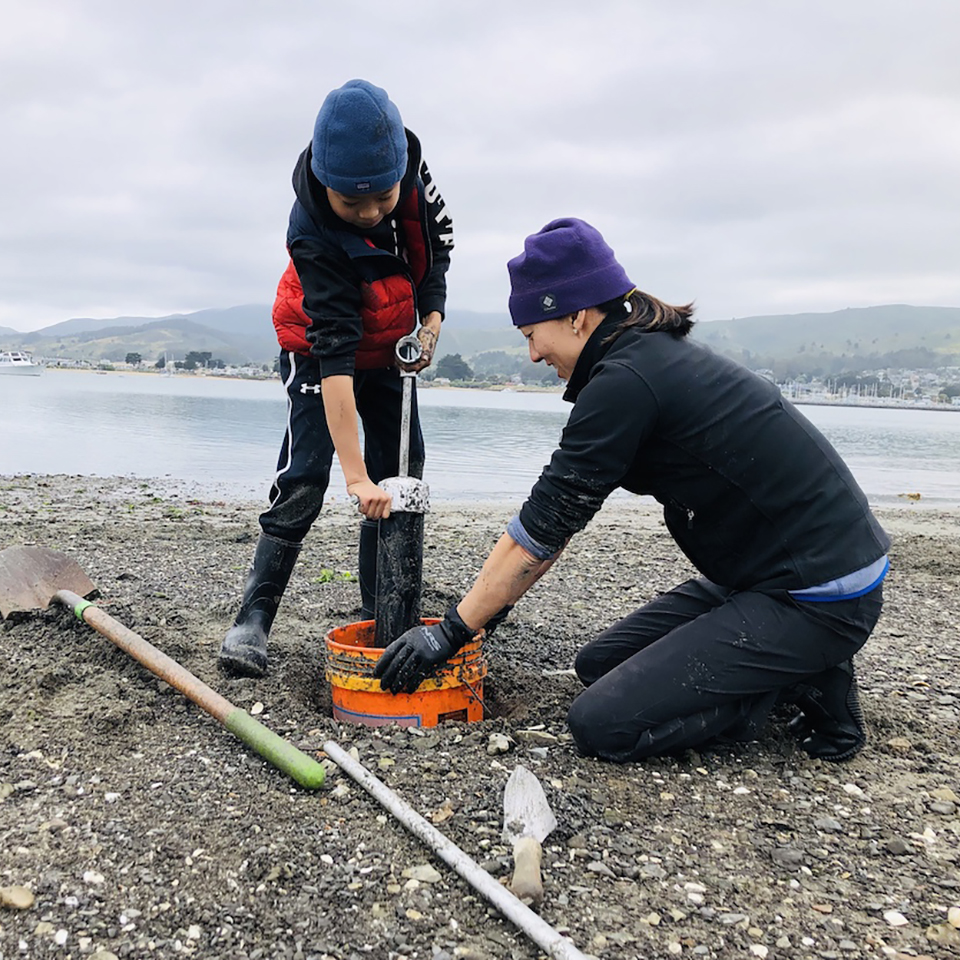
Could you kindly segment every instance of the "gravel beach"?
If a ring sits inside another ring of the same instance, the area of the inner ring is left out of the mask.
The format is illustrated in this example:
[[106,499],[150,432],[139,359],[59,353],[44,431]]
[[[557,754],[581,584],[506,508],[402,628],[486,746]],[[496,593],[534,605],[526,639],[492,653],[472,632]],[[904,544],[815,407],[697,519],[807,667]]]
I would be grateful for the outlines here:
[[[359,616],[356,564],[357,513],[345,500],[332,503],[310,534],[273,630],[270,673],[262,680],[225,678],[216,667],[218,645],[234,614],[257,534],[258,503],[236,504],[164,481],[23,476],[0,478],[0,547],[41,544],[73,557],[99,587],[101,607],[263,723],[319,760],[325,740],[335,740],[498,880],[509,877],[512,853],[501,838],[503,785],[520,763],[539,777],[559,824],[544,844],[545,899],[539,914],[583,951],[606,960],[673,957],[839,958],[960,956],[960,514],[905,506],[877,513],[894,540],[884,617],[857,662],[870,743],[850,764],[832,765],[809,759],[786,734],[787,714],[775,717],[761,740],[743,746],[618,767],[577,756],[564,721],[579,684],[569,671],[579,645],[614,620],[692,573],[652,506],[628,499],[609,503],[487,644],[486,720],[426,729],[371,728],[334,722],[324,668],[324,635]],[[535,960],[541,951],[336,766],[317,792],[299,787],[174,690],[64,610],[53,608],[0,625],[0,960],[29,957],[387,960]],[[423,614],[438,615],[463,594],[518,504],[439,505],[426,517]]]

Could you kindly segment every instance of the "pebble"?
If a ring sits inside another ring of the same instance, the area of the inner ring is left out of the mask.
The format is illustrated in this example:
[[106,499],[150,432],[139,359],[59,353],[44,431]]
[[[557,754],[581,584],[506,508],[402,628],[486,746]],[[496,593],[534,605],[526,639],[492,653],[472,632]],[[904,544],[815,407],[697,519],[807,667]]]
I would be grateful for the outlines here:
[[768,956],[769,952],[768,948],[761,944],[752,944],[749,948],[750,954],[759,958],[762,960]]
[[843,832],[843,825],[835,819],[830,817],[825,817],[814,820],[814,825],[816,829],[822,832],[835,833],[839,833]]
[[960,928],[960,906],[953,906],[948,909],[947,920],[950,925],[956,928]]
[[489,755],[497,755],[504,754],[510,751],[512,744],[510,738],[501,733],[492,733],[489,738],[486,750]]
[[587,870],[593,873],[599,874],[607,877],[614,878],[615,874],[605,864],[600,861],[591,861],[587,866]]
[[542,745],[553,745],[558,742],[558,738],[554,735],[544,730],[532,729],[518,730],[516,736],[518,740],[528,743],[532,743]]
[[946,816],[951,816],[955,814],[957,810],[957,804],[950,801],[935,800],[930,805],[931,812]]
[[772,856],[773,860],[781,865],[789,867],[795,867],[800,865],[804,858],[804,851],[793,847],[784,847],[782,848],[775,848],[772,852]]
[[253,716],[257,716],[263,713],[264,709],[264,705],[261,701],[256,701],[252,706],[249,713]]
[[28,889],[21,886],[9,886],[5,887],[0,887],[0,905],[13,909],[24,910],[28,909],[34,904],[34,894]]
[[904,737],[894,737],[886,742],[886,746],[893,752],[898,753],[908,753],[913,747],[912,742]]
[[904,855],[910,852],[910,847],[902,838],[894,837],[889,840],[884,844],[884,848],[891,854],[899,856]]
[[905,916],[898,911],[892,910],[884,911],[883,917],[889,925],[896,927],[907,925],[909,922]]
[[407,879],[413,879],[425,883],[435,883],[439,882],[443,879],[442,874],[429,864],[421,864],[403,869],[401,876]]

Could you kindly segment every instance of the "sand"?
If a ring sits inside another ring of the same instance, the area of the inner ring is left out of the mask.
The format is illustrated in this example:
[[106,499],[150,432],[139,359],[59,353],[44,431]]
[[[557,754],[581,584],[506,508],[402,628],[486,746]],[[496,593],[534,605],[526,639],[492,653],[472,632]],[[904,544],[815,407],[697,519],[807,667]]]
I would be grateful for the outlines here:
[[[317,760],[333,738],[497,879],[510,875],[510,850],[501,840],[502,788],[512,767],[523,763],[541,780],[559,825],[545,842],[543,919],[597,957],[944,957],[960,951],[958,850],[960,673],[960,515],[905,506],[879,514],[894,540],[884,617],[858,660],[870,741],[859,757],[839,766],[811,760],[792,742],[779,715],[757,743],[619,767],[579,757],[565,727],[566,710],[579,686],[568,672],[580,644],[615,619],[691,574],[653,508],[632,500],[609,503],[488,644],[487,720],[420,730],[334,723],[324,668],[324,635],[359,615],[355,551],[358,517],[347,502],[333,503],[310,534],[273,631],[270,674],[263,680],[224,678],[215,665],[219,642],[231,621],[256,536],[259,504],[228,503],[165,482],[60,476],[0,478],[0,547],[38,543],[74,557],[98,586],[104,609]],[[52,609],[0,625],[0,960],[17,957],[377,958],[537,958],[541,952],[360,788],[334,768],[320,791],[305,790],[257,756],[198,708],[64,610]],[[465,591],[516,505],[441,505],[426,517],[424,614],[439,614]]]

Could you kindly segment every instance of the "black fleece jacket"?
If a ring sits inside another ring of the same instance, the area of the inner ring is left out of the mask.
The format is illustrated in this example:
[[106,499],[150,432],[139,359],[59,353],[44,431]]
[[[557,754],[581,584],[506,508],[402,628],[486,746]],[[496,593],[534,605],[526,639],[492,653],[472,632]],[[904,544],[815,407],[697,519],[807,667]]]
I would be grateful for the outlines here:
[[799,589],[823,583],[861,568],[884,555],[890,544],[850,471],[824,436],[769,382],[697,342],[665,333],[628,329],[609,342],[618,327],[608,317],[592,335],[579,358],[564,397],[575,403],[559,445],[518,516],[527,534],[548,549],[557,550],[592,517],[615,487],[653,496],[663,505],[666,525],[684,553],[707,579],[734,589]]
[[[392,216],[385,217],[374,229],[364,229],[348,223],[332,212],[325,189],[310,169],[311,146],[301,153],[292,176],[296,199],[290,217],[286,243],[303,289],[303,310],[312,322],[306,334],[311,344],[311,354],[320,360],[321,376],[353,373],[355,352],[364,332],[360,314],[362,281],[374,279],[359,272],[358,261],[347,256],[336,234],[353,234],[394,255],[390,257],[368,258],[363,267],[379,271],[381,276],[408,271],[404,258],[403,233]],[[418,138],[407,129],[408,163],[401,185],[399,206],[416,186],[424,197],[430,269],[415,290],[419,318],[433,312],[445,313],[446,277],[453,245],[452,219],[424,163]]]

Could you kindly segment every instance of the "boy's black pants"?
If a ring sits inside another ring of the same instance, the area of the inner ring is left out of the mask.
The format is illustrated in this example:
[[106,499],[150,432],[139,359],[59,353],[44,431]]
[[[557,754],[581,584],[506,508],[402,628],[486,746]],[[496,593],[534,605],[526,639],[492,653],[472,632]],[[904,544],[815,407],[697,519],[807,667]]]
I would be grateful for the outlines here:
[[[286,429],[270,494],[270,506],[259,518],[263,532],[291,543],[301,543],[321,510],[335,451],[327,426],[320,388],[320,367],[316,359],[285,351],[280,357],[280,372],[288,396]],[[393,367],[355,371],[353,381],[357,409],[363,432],[364,459],[370,479],[376,482],[398,474],[402,388],[399,370]],[[409,460],[410,476],[423,477],[424,447],[414,389],[411,406]]]
[[700,578],[679,585],[610,627],[579,651],[575,669],[587,688],[571,705],[567,721],[582,753],[622,763],[699,746],[721,736],[733,739],[753,739],[761,729],[780,691],[849,659],[861,648],[878,620],[882,605],[882,585],[860,598],[827,602],[796,601],[785,591],[733,591]]

